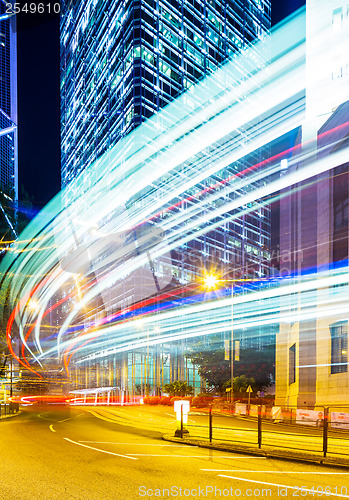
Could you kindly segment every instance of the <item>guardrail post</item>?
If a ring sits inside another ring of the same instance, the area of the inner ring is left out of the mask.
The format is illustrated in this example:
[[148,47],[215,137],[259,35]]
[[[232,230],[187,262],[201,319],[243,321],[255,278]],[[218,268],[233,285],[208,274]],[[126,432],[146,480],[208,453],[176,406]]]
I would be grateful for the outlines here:
[[327,454],[328,442],[328,421],[329,409],[328,407],[324,407],[323,422],[323,455],[325,458]]
[[209,411],[209,440],[211,444],[212,442],[212,408],[210,408]]
[[262,440],[262,410],[261,405],[258,405],[258,448],[261,448]]

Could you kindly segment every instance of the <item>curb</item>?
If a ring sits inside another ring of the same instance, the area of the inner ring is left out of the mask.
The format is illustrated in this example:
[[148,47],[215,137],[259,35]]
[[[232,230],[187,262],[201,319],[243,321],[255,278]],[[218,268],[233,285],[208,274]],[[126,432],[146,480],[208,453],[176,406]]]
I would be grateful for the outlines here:
[[241,446],[222,442],[210,443],[206,440],[185,438],[181,439],[170,435],[164,435],[162,440],[173,442],[210,449],[234,453],[248,454],[252,455],[285,460],[289,461],[310,462],[328,466],[349,468],[349,459],[338,459],[331,457],[324,457],[308,452],[298,453],[291,450],[284,451],[282,450],[275,450],[269,447],[260,449],[255,447]]
[[6,418],[11,418],[19,415],[23,412],[21,411],[19,411],[13,414],[11,414],[5,415],[0,417],[0,421],[3,420],[8,419]]

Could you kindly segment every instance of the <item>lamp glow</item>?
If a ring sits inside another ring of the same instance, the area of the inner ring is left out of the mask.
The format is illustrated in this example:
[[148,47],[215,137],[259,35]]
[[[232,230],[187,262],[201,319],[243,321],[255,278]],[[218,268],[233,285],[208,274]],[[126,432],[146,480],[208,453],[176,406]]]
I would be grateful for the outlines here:
[[205,277],[204,282],[206,287],[210,289],[210,288],[214,288],[217,286],[218,280],[216,276],[212,275],[209,275]]

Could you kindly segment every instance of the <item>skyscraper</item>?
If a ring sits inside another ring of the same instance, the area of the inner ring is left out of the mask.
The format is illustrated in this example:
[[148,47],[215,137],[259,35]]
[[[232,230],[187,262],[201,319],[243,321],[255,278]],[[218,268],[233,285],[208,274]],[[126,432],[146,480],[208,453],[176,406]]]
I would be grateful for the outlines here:
[[[212,0],[144,0],[110,1],[84,0],[77,2],[66,0],[62,2],[61,27],[61,91],[62,185],[66,185],[80,172],[147,118],[152,115],[203,76],[211,72],[232,54],[244,48],[253,40],[262,38],[268,33],[270,26],[270,0],[239,0],[220,2]],[[262,66],[268,54],[257,54]]]
[[[92,164],[122,139],[127,139],[132,147],[133,136],[130,132],[182,93],[189,90],[198,80],[211,73],[228,58],[248,48],[255,69],[262,68],[268,60],[267,44],[249,45],[253,41],[267,39],[270,26],[270,2],[263,0],[239,0],[221,3],[210,0],[171,1],[137,0],[124,2],[87,0],[79,2],[65,1],[62,6],[61,27],[61,97],[62,183],[66,188],[66,205],[74,194],[74,181],[80,173],[79,186],[83,183],[87,191],[94,181]],[[227,224],[221,215],[222,227],[201,235],[181,248],[172,251],[172,286],[194,282],[204,272],[214,268],[227,278],[235,276],[240,277],[265,276],[269,273],[270,219],[269,207],[265,206]],[[123,354],[121,361],[122,373],[131,365],[135,367],[132,386],[147,385],[146,378],[153,387],[162,388],[158,373],[159,357],[164,358],[164,351],[149,350]],[[167,207],[179,205],[189,210],[193,203],[193,192],[206,192],[210,185],[225,181],[249,165],[258,165],[262,158],[262,152],[255,151],[242,161],[233,162],[217,174],[205,178],[180,195],[175,195]],[[145,188],[144,196],[159,197],[173,190],[176,183],[189,179],[196,169],[196,162],[203,164],[211,156],[224,154],[224,145],[218,142],[208,151],[203,150],[178,167],[173,173],[158,180],[156,190],[151,186]],[[167,351],[170,359],[161,382],[183,377],[189,371],[182,361],[178,362],[178,353],[183,352],[179,343]],[[115,370],[109,366],[117,366],[115,356],[98,357],[98,361],[93,361],[99,374],[108,367],[108,374]],[[236,77],[239,82],[249,77],[243,58],[236,58]],[[126,307],[125,297],[114,297],[113,303],[122,309]],[[143,204],[139,194],[128,201],[130,207]],[[127,379],[123,374],[123,382],[117,380],[116,385],[124,386]],[[192,101],[188,98],[184,105],[190,107]],[[238,136],[243,141],[243,131],[238,131]],[[229,140],[237,141],[237,135],[232,135]],[[222,201],[213,201],[216,208]],[[168,216],[166,209],[160,219]],[[148,374],[144,377],[144,365]]]
[[16,34],[16,25],[15,16],[6,12],[6,3],[0,0],[0,185],[2,190],[5,190],[15,198],[17,197],[18,187],[17,128],[17,57]]

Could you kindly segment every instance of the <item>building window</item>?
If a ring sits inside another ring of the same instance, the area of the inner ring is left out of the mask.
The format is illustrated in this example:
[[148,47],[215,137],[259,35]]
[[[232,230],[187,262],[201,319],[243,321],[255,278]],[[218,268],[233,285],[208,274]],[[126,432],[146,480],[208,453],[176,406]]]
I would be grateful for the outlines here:
[[347,372],[348,354],[348,331],[347,322],[343,323],[338,323],[330,326],[331,338],[331,374]]
[[335,230],[341,229],[342,228],[348,226],[348,198],[344,200],[343,200],[334,206],[334,226]]
[[295,383],[296,379],[296,344],[293,344],[289,349],[289,384]]

